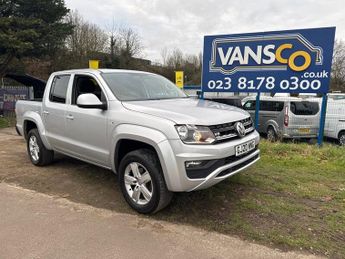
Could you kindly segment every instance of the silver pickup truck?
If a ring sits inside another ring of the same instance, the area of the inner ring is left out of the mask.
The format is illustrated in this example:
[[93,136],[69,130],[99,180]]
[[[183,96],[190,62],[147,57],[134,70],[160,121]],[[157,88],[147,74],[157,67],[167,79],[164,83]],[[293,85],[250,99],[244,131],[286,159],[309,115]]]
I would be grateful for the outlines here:
[[123,195],[130,206],[140,213],[153,213],[167,206],[171,200],[173,192],[186,192],[207,188],[233,175],[255,163],[260,157],[258,146],[259,136],[248,113],[238,108],[208,101],[189,98],[171,82],[163,77],[155,74],[137,71],[105,69],[94,70],[89,69],[54,72],[48,80],[42,100],[37,101],[18,101],[16,105],[17,128],[26,140],[29,157],[34,165],[41,166],[52,163],[55,151],[111,170],[117,174]]

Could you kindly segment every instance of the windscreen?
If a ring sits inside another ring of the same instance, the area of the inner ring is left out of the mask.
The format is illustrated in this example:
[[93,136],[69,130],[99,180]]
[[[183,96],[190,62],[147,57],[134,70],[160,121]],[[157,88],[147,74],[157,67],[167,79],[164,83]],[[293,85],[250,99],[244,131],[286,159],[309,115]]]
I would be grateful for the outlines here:
[[311,102],[304,101],[300,102],[291,102],[290,109],[293,114],[298,115],[316,115],[319,111],[319,104],[316,102]]
[[121,101],[128,101],[151,100],[163,99],[182,98],[188,97],[170,81],[162,76],[152,74],[140,73],[122,73],[118,72],[116,73],[106,73],[102,74],[102,76],[115,96]]

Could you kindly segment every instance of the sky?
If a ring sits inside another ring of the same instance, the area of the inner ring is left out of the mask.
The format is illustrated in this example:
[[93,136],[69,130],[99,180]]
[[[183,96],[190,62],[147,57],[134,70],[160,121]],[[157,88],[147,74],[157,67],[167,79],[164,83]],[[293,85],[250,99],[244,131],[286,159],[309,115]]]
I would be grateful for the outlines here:
[[197,54],[202,51],[204,35],[258,32],[276,30],[296,29],[331,26],[336,26],[336,39],[345,40],[345,0],[240,0],[141,0],[65,0],[67,7],[72,10],[76,10],[87,20],[98,25],[107,31],[112,27],[113,19],[118,26],[129,26],[135,29],[140,35],[144,49],[142,57],[159,63],[162,59],[161,52],[164,47],[170,50],[178,48],[187,54]]

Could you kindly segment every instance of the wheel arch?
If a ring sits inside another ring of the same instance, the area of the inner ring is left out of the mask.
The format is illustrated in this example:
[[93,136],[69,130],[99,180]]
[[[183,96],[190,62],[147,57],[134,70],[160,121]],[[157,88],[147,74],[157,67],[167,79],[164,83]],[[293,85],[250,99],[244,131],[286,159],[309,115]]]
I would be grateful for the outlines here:
[[121,161],[125,156],[127,154],[132,151],[145,148],[154,151],[157,155],[158,157],[158,154],[154,146],[146,142],[141,141],[128,138],[123,138],[118,140],[116,146],[115,145],[114,160],[115,169],[117,172]]
[[343,134],[345,134],[345,129],[342,129],[342,131],[341,129],[337,135],[338,139],[340,139],[340,136]]
[[27,139],[27,135],[30,129],[31,130],[33,128],[37,128],[41,139],[45,147],[50,150],[52,149],[50,144],[46,136],[45,128],[42,120],[39,114],[31,111],[30,111],[26,113],[25,114],[23,118],[23,134],[25,139]]
[[[128,152],[127,153],[138,148],[144,147],[153,150],[157,155],[162,168],[164,174],[164,178],[167,179],[166,174],[165,165],[163,155],[158,145],[160,143],[167,139],[165,135],[160,131],[142,126],[129,124],[121,124],[115,128],[112,134],[112,141],[111,160],[111,164],[112,170],[116,173],[118,169],[121,158],[125,155],[119,153],[124,150]],[[127,145],[126,144],[132,145],[134,146],[125,147],[121,145]]]
[[277,122],[273,120],[269,120],[266,124],[265,131],[266,134],[268,130],[271,126],[273,128],[276,134],[279,134],[279,127]]

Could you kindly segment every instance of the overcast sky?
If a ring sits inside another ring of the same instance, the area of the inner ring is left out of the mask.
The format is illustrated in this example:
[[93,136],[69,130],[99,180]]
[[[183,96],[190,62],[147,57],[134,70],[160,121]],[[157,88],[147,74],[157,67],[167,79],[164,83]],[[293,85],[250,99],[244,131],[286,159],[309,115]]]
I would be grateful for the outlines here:
[[144,49],[143,57],[155,61],[161,61],[161,49],[165,47],[169,49],[180,48],[184,53],[196,54],[201,51],[203,44],[203,36],[213,34],[225,34],[255,32],[274,30],[294,29],[329,26],[336,26],[336,38],[345,40],[345,0],[230,0],[122,0],[65,0],[67,7],[73,10],[77,9],[84,18],[106,29],[111,27],[113,16],[117,24],[130,26],[136,29],[142,38]]

